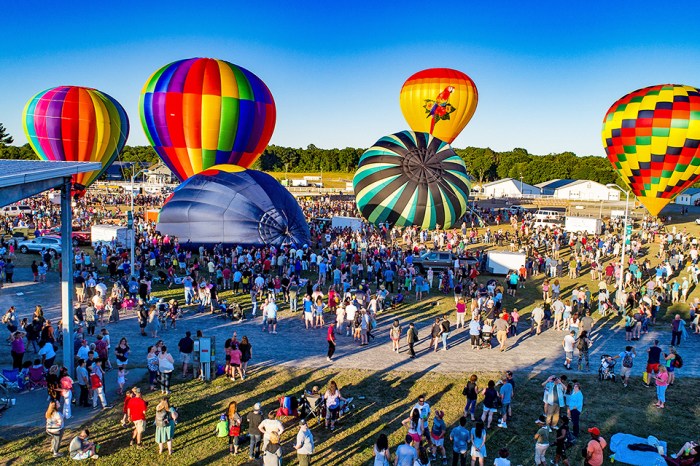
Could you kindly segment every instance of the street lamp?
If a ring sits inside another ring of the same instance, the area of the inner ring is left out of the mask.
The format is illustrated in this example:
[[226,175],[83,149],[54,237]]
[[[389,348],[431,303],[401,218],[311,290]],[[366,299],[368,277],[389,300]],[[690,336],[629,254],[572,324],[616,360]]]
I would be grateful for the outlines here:
[[[623,294],[624,286],[624,261],[627,237],[631,232],[631,227],[629,233],[628,232],[628,215],[629,197],[630,191],[625,190],[616,184],[612,183],[610,184],[606,184],[606,187],[616,190],[625,194],[626,196],[625,211],[623,232],[622,239],[622,249],[620,263],[620,278],[618,286],[618,300],[620,300]],[[618,303],[618,309],[622,310],[623,303]]]
[[520,181],[521,181],[520,185],[521,199],[522,199],[524,194],[523,189],[523,176],[521,172],[520,174]]
[[132,164],[131,187],[130,185],[131,197],[131,207],[127,217],[127,226],[131,232],[130,245],[130,259],[131,275],[135,277],[134,257],[135,247],[134,218],[134,189],[135,179],[138,175],[143,174],[149,174],[149,169],[143,169],[135,173],[133,171],[133,166],[136,164]]

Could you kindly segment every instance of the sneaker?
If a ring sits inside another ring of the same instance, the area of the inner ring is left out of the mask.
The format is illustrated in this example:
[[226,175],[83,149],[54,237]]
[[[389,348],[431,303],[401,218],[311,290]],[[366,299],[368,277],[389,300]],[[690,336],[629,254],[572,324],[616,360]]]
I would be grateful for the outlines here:
[[502,424],[498,426],[504,429],[507,429],[507,423],[502,423],[504,424]]
[[99,457],[99,455],[95,454],[90,457],[90,458],[94,459],[98,459]]
[[53,454],[53,457],[57,458],[58,457],[63,457],[64,455],[64,453],[58,452]]

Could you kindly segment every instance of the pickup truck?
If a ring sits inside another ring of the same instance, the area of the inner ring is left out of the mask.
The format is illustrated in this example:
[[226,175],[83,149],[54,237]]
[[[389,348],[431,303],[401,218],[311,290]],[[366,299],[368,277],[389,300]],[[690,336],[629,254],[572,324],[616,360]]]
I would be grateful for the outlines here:
[[[423,273],[425,273],[430,267],[434,270],[439,270],[452,268],[454,265],[455,256],[452,252],[438,251],[428,251],[419,256],[413,256],[413,263],[415,267]],[[460,265],[468,267],[469,266],[478,266],[478,260],[470,256],[460,257]]]

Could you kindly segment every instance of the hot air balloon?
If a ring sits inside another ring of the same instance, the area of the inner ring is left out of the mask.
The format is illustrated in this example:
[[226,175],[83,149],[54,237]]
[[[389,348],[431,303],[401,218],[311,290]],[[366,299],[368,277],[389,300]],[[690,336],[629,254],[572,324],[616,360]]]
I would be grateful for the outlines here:
[[222,60],[206,58],[192,58],[171,63],[161,68],[150,77],[143,88],[139,106],[142,125],[152,145],[162,160],[181,181],[212,166],[219,164],[233,164],[249,168],[265,149],[273,133],[276,117],[276,107],[271,93],[263,81],[246,69]]
[[198,244],[272,245],[276,246],[291,245],[299,247],[310,242],[310,233],[301,208],[293,196],[272,177],[262,172],[231,165],[216,165],[189,178],[177,188],[160,211],[157,228],[162,233],[177,237],[182,244],[188,241]]
[[610,107],[604,119],[602,133],[603,144],[609,160],[637,197],[652,215],[656,215],[672,200],[685,189],[694,183],[700,174],[700,94],[699,90],[690,86],[666,84],[653,86],[635,91],[621,98]]
[[382,138],[362,155],[352,183],[357,205],[365,219],[376,225],[386,223],[395,226],[418,226],[424,229],[451,228],[466,212],[471,182],[464,163],[447,143],[428,134],[403,131]]
[[456,70],[445,68],[434,68],[421,71],[411,76],[404,84],[400,93],[400,104],[403,115],[412,130],[419,132],[426,132],[446,142],[451,143],[465,127],[474,114],[478,101],[478,91],[472,79],[464,73]]
[[74,86],[60,86],[38,93],[25,106],[22,117],[25,134],[32,148],[41,159],[53,161],[71,161],[102,162],[102,170],[73,175],[73,191],[81,193],[105,171],[119,154],[127,139],[129,131],[129,121],[123,107],[112,97],[96,89]]

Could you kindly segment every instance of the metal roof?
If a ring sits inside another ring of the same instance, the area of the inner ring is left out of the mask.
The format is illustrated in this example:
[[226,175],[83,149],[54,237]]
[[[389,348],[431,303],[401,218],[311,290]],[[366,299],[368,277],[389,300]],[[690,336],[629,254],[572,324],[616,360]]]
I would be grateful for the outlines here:
[[69,177],[75,174],[83,173],[102,169],[102,164],[98,162],[68,162],[52,161],[30,160],[0,160],[0,188],[20,185],[33,182],[50,180],[57,178]]
[[579,180],[569,179],[556,179],[536,184],[535,186],[544,189],[550,189],[554,190],[575,182]]

